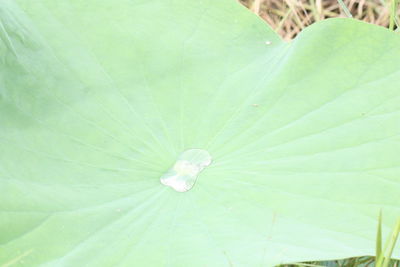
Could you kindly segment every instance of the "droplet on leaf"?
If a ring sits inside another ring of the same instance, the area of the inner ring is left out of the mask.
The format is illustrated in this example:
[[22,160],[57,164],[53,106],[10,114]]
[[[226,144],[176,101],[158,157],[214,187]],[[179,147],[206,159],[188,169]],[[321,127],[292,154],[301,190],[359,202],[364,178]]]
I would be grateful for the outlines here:
[[198,149],[191,149],[185,151],[180,155],[175,163],[160,179],[161,183],[172,188],[178,192],[185,192],[191,189],[194,185],[200,172],[206,167],[210,165],[212,161],[210,154],[206,150]]

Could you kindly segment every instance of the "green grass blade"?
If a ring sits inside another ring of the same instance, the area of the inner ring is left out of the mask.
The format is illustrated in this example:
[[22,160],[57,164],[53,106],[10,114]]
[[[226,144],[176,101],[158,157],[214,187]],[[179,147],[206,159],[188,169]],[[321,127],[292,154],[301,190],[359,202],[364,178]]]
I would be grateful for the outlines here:
[[375,255],[376,263],[381,258],[382,252],[382,212],[380,209],[378,221],[378,226],[376,240],[376,251]]
[[395,227],[389,239],[388,247],[386,248],[385,249],[385,255],[382,267],[388,267],[390,263],[391,259],[391,256],[395,247],[400,231],[400,218],[399,218],[396,223]]
[[394,30],[395,23],[396,17],[397,4],[398,0],[391,0],[391,4],[390,17],[390,21],[389,28],[390,30]]
[[[351,18],[353,17],[350,11],[347,7],[345,3],[344,4],[343,0],[337,0],[339,4],[343,10],[347,17]],[[397,0],[392,0],[395,1]]]

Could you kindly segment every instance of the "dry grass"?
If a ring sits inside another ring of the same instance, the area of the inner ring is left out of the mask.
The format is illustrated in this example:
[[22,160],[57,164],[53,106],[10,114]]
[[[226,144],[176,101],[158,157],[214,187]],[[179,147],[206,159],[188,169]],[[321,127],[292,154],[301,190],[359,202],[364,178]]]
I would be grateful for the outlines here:
[[[346,6],[354,18],[389,28],[390,20],[390,15],[392,8],[392,4],[396,0],[343,0],[345,7],[341,7],[337,0],[238,0],[243,4],[261,17],[286,40],[292,39],[305,27],[317,21],[334,17],[349,17],[346,14]],[[400,13],[397,8],[397,21]]]

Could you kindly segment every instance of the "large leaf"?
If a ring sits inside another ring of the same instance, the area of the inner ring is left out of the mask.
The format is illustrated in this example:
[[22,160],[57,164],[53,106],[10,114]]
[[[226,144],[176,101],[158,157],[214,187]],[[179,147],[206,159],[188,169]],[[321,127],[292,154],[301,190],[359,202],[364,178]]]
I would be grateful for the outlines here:
[[[0,4],[0,82],[0,262],[6,265],[43,266],[267,266],[283,262],[324,259],[373,254],[379,208],[383,210],[384,222],[383,230],[388,231],[399,212],[400,194],[399,136],[400,128],[400,37],[385,29],[348,19],[326,20],[308,28],[293,42],[285,43],[264,23],[232,0],[206,1],[158,0],[62,0],[2,0]],[[197,182],[184,194],[160,183],[160,177],[175,175],[177,160],[193,154],[188,149],[197,149],[213,160],[196,159],[201,173],[186,172],[178,177]]]

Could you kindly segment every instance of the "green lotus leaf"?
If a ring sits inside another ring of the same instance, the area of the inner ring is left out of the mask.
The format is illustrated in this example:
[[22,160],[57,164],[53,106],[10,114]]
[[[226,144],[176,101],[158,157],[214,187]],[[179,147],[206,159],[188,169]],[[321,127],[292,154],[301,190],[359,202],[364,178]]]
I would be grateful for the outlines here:
[[263,22],[233,0],[103,0],[1,0],[0,9],[0,263],[7,266],[267,266],[287,262],[340,258],[373,254],[379,209],[383,212],[383,233],[388,233],[399,213],[400,193],[400,36],[386,29],[350,19],[333,19],[320,22],[306,29],[291,43],[284,42]]

